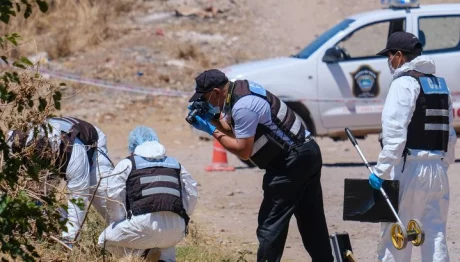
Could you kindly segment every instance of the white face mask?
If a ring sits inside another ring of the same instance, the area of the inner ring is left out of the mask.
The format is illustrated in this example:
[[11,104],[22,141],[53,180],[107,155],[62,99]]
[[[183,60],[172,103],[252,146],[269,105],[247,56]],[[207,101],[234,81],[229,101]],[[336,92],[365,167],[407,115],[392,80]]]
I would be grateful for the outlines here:
[[391,59],[388,60],[388,64],[390,71],[391,74],[393,75],[395,72],[398,67],[399,69],[399,63],[398,66],[395,68],[393,68],[392,64],[392,60],[393,60],[395,56],[394,54],[391,58]]
[[394,55],[392,58],[388,60],[388,64],[390,72],[392,75],[395,73],[396,69],[395,68],[394,69],[392,65],[392,61],[394,57]]

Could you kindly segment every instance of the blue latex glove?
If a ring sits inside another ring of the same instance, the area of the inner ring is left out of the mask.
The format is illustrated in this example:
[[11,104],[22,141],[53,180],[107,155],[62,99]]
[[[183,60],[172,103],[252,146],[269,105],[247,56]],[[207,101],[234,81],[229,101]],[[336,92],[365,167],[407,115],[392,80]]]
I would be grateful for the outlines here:
[[197,129],[207,133],[210,135],[211,135],[215,132],[216,128],[215,126],[210,123],[206,120],[199,116],[196,116],[195,118],[196,122],[192,123],[193,127]]
[[371,187],[377,190],[381,190],[380,189],[384,180],[379,177],[373,173],[369,176],[369,183]]

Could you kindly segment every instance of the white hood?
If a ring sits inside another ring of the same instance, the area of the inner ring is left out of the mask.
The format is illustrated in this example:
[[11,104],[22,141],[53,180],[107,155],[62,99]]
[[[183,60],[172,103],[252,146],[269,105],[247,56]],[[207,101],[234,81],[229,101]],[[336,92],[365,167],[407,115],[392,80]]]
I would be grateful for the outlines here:
[[165,157],[166,150],[163,145],[156,141],[146,141],[140,145],[135,148],[134,154],[148,159],[154,159],[158,160],[166,158]]
[[417,71],[424,74],[435,74],[436,70],[435,64],[433,60],[430,57],[426,56],[419,56],[410,62],[406,63],[396,70],[393,76],[394,79],[398,78],[400,75],[408,71],[413,70]]

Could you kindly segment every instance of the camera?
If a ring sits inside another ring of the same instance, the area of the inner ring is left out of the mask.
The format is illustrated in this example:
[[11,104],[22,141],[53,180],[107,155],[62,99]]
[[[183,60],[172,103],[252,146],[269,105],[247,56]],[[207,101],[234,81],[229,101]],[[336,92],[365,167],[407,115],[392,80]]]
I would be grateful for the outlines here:
[[186,121],[190,124],[194,123],[196,121],[195,117],[198,115],[199,116],[203,116],[208,112],[209,108],[207,101],[201,99],[192,103],[190,107],[190,111],[186,118]]

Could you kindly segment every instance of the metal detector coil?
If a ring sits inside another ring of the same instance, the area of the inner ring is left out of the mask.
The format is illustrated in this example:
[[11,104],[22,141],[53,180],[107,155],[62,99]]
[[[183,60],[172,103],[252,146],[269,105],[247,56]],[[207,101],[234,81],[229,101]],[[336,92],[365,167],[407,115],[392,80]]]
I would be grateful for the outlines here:
[[[380,188],[380,191],[392,211],[394,215],[397,220],[397,223],[394,223],[391,228],[391,237],[393,245],[396,249],[400,250],[404,249],[409,241],[415,246],[419,246],[424,243],[425,235],[421,222],[419,220],[415,219],[410,220],[406,228],[397,213],[383,188]],[[358,152],[365,164],[371,174],[373,173],[373,171],[364,155],[360,149],[357,142],[350,129],[345,128],[345,132],[351,142]]]

